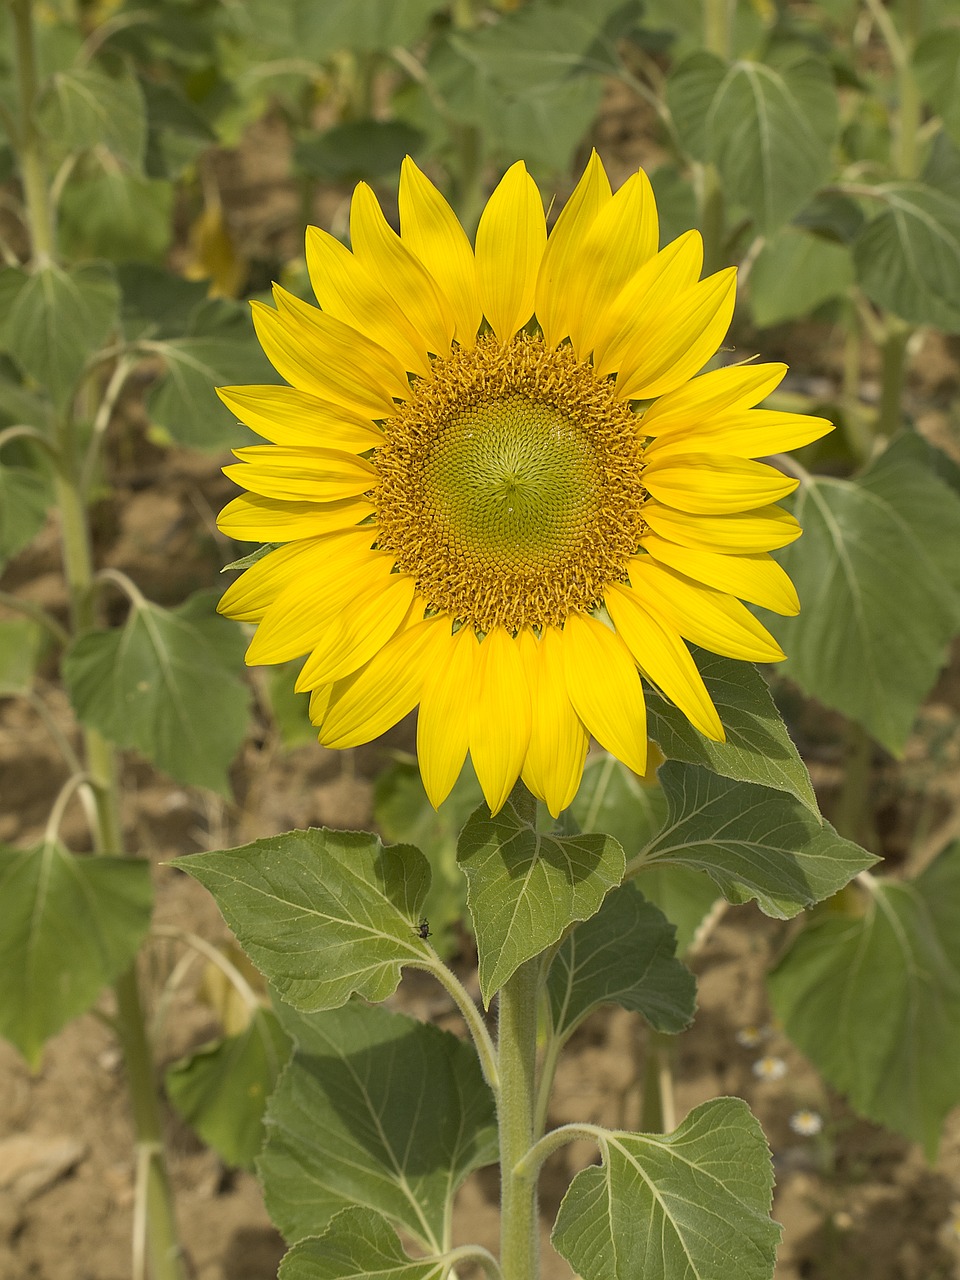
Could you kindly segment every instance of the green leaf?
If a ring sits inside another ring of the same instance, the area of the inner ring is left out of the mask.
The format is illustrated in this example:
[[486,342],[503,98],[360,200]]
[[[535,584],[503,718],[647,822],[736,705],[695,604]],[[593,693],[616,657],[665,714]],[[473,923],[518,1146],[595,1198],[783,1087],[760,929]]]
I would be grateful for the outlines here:
[[388,841],[412,844],[425,853],[431,869],[430,887],[422,905],[422,914],[429,920],[435,949],[442,955],[451,954],[461,946],[461,940],[455,931],[464,923],[466,915],[466,882],[457,860],[457,842],[460,831],[470,815],[483,801],[478,779],[469,763],[459,776],[449,796],[436,811],[427,799],[416,760],[396,761],[379,775],[375,787],[374,816],[378,828]]
[[8,466],[0,462],[0,565],[28,545],[43,526],[50,501],[50,487],[43,475],[26,467]]
[[[647,696],[649,734],[659,744],[667,758],[703,765],[715,772],[738,781],[751,782],[788,793],[800,801],[817,816],[820,812],[807,769],[789,736],[763,677],[753,665],[695,649],[693,655],[724,726],[727,741],[719,744],[705,738],[673,704],[656,694]],[[784,625],[780,638],[789,643],[794,642],[795,619],[790,619],[790,630]]]
[[146,110],[140,86],[134,76],[126,72],[113,77],[93,67],[73,68],[53,73],[40,108],[38,119],[45,134],[67,152],[103,145],[136,170],[141,167],[146,140]]
[[25,278],[16,296],[0,321],[0,339],[19,366],[45,388],[59,407],[65,406],[75,390],[88,358],[102,343],[115,323],[119,299],[118,287],[108,269],[98,264],[85,264],[66,271],[54,265],[44,266]]
[[163,1078],[166,1091],[178,1113],[228,1165],[251,1167],[263,1143],[263,1116],[266,1104],[290,1051],[289,1039],[273,1013],[265,1008],[255,1009],[246,1028],[238,1034],[221,1038],[168,1067]]
[[152,422],[165,430],[173,440],[189,446],[223,451],[240,442],[251,443],[250,430],[237,426],[235,416],[217,399],[215,387],[250,382],[265,383],[276,382],[278,377],[258,344],[246,306],[223,300],[214,300],[196,309],[186,336],[144,342],[145,348],[164,358],[166,375],[148,396],[147,405]]
[[787,1032],[832,1086],[847,1094],[853,1106],[865,1116],[923,1144],[929,1160],[935,1159],[943,1118],[960,1100],[960,1079],[955,1066],[960,1054],[960,844],[954,844],[914,881],[871,880],[865,893],[847,897],[812,919],[768,978],[773,1005]]
[[74,856],[57,841],[22,850],[0,845],[0,971],[5,976],[0,986],[0,1033],[17,1047],[34,1070],[38,1067],[44,1043],[71,1019],[90,1009],[103,987],[116,979],[132,962],[149,926],[152,899],[149,866],[146,861],[104,856]]
[[437,0],[325,0],[321,5],[312,0],[295,0],[293,13],[295,49],[299,56],[320,60],[328,58],[345,49],[361,52],[387,52],[395,47],[408,47],[421,38],[432,14],[444,6]]
[[404,1251],[395,1231],[379,1213],[359,1208],[347,1208],[336,1215],[322,1236],[301,1241],[283,1258],[277,1280],[369,1280],[443,1280],[450,1264],[442,1258],[412,1260]]
[[915,325],[931,324],[951,334],[960,332],[960,199],[920,182],[895,182],[875,186],[872,193],[885,207],[863,228],[854,245],[854,260],[859,284],[872,301]]
[[755,261],[749,277],[750,304],[755,323],[762,328],[806,316],[829,299],[843,296],[855,278],[850,251],[844,246],[787,226],[780,230],[767,242]]
[[480,987],[486,1003],[521,964],[557,942],[571,923],[594,915],[607,892],[622,880],[625,862],[622,848],[611,836],[590,834],[571,837],[557,837],[539,833],[520,819],[509,803],[493,818],[484,806],[472,815],[462,830],[457,854],[468,881],[468,902],[478,946]]
[[214,614],[216,592],[200,592],[172,611],[139,598],[121,628],[82,633],[65,653],[63,678],[78,718],[121,747],[134,747],[178,781],[230,794],[227,768],[243,741],[248,720],[249,692],[236,673],[242,661],[243,638],[237,626]]
[[668,823],[638,859],[639,869],[665,862],[706,871],[729,901],[739,903],[754,897],[765,914],[786,920],[802,909],[835,893],[860,871],[874,864],[877,858],[840,836],[790,796],[759,785],[732,782],[702,768],[668,761],[659,772],[669,807]]
[[302,1016],[282,1007],[277,1011],[298,1047],[267,1107],[267,1142],[258,1165],[270,1217],[291,1243],[324,1230],[336,1212],[353,1205],[385,1214],[426,1249],[440,1253],[450,1199],[469,1172],[496,1159],[497,1145],[493,1100],[471,1045],[435,1027],[355,1001],[337,1010]]
[[170,245],[173,233],[174,186],[166,180],[148,178],[115,170],[108,170],[93,176],[70,181],[64,190],[60,205],[60,236],[63,252],[70,258],[101,258],[116,262],[135,259],[145,262],[162,262]]
[[594,917],[577,925],[566,937],[549,970],[547,985],[555,1033],[566,1039],[590,1011],[602,1004],[614,1003],[641,1014],[658,1032],[679,1033],[693,1020],[696,1000],[696,979],[675,956],[675,929],[659,910],[643,896],[633,883],[627,883],[609,894]]
[[188,329],[193,315],[207,298],[206,282],[187,280],[158,266],[139,262],[126,262],[118,265],[116,273],[122,296],[121,323],[125,336],[131,341],[141,338],[161,338],[180,337]]
[[807,693],[859,722],[893,754],[902,750],[920,705],[940,669],[947,644],[960,625],[960,498],[912,454],[909,435],[902,435],[857,478],[805,477],[794,501],[794,512],[806,531],[800,542],[777,555],[796,585],[804,608],[796,620],[764,619],[789,653],[781,669]]
[[771,1280],[781,1228],[769,1218],[774,1174],[762,1128],[741,1099],[721,1098],[695,1108],[677,1130],[668,1136],[607,1132],[599,1138],[604,1165],[584,1170],[574,1178],[562,1202],[552,1237],[553,1245],[584,1280],[635,1280],[638,1276],[691,1280]]
[[0,697],[27,694],[32,687],[35,670],[41,652],[44,633],[40,625],[32,619],[25,617],[0,621]]
[[235,850],[197,854],[177,860],[175,864],[199,880],[215,897],[224,916],[247,953],[288,1003],[309,1012],[342,1006],[354,993],[381,1002],[394,992],[400,980],[402,965],[428,956],[431,948],[415,934],[431,872],[424,856],[411,846],[384,847],[374,834],[312,829],[259,840]]
[[[582,830],[600,830],[614,837],[622,846],[628,860],[641,851],[663,827],[667,814],[667,803],[661,787],[644,782],[626,766],[606,752],[588,759],[580,788],[569,810]],[[702,922],[718,898],[716,886],[703,872],[665,865],[644,870],[643,889],[645,897],[659,908],[677,929],[677,954],[685,953]]]
[[729,65],[711,53],[699,52],[683,60],[670,75],[666,97],[682,141],[694,157],[717,164],[727,198],[747,208],[763,231],[774,231],[799,210],[830,173],[830,150],[837,131],[837,98],[828,64],[808,57],[777,68],[742,59]]
[[294,159],[297,170],[307,176],[329,181],[353,183],[386,177],[393,181],[405,156],[415,154],[422,148],[424,137],[420,131],[400,121],[371,120],[345,121],[321,133],[311,132],[297,142]]
[[943,120],[944,126],[956,142],[960,145],[960,84],[958,84],[957,69],[960,64],[960,29],[939,26],[929,32],[919,41],[913,55],[913,71],[921,97]]

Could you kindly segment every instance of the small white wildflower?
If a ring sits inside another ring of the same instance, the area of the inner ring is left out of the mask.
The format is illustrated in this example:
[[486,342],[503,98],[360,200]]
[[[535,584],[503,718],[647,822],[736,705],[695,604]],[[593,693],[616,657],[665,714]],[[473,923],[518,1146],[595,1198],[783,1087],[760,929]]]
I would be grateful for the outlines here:
[[735,1036],[737,1043],[746,1048],[757,1048],[769,1034],[769,1027],[764,1027],[753,1025],[747,1025],[737,1031]]
[[790,1128],[796,1133],[802,1136],[809,1137],[819,1134],[823,1128],[823,1118],[818,1112],[807,1108],[802,1108],[794,1113],[789,1120]]
[[782,1058],[772,1055],[767,1055],[755,1061],[752,1068],[755,1075],[760,1079],[774,1081],[782,1079],[787,1074],[787,1064]]

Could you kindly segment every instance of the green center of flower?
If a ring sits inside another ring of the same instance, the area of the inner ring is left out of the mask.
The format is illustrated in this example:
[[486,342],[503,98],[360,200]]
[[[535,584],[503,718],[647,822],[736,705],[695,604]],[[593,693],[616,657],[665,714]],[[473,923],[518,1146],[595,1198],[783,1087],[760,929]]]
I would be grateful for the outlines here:
[[594,518],[600,499],[601,476],[593,449],[580,427],[552,406],[537,403],[515,394],[467,411],[451,420],[423,462],[423,483],[426,508],[454,554],[484,566],[500,565],[508,571],[535,565],[548,569],[579,543],[583,527]]
[[416,381],[409,400],[384,424],[385,442],[375,453],[378,546],[394,553],[399,568],[413,574],[428,605],[484,632],[499,624],[514,632],[523,626],[561,625],[571,611],[593,609],[610,582],[624,580],[626,559],[636,551],[643,528],[642,441],[635,414],[587,364],[577,362],[570,348],[549,351],[540,339],[522,335],[504,347],[491,336],[434,363],[433,378]]

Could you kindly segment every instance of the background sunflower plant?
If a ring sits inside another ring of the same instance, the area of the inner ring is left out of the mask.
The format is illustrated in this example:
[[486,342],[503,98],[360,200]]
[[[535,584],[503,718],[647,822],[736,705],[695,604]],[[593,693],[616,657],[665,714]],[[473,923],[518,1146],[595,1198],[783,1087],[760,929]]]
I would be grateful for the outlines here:
[[[670,1045],[695,1016],[694,957],[727,906],[751,902],[784,928],[768,991],[785,1033],[855,1111],[936,1152],[945,1115],[960,1099],[959,830],[949,788],[913,774],[919,713],[960,623],[960,513],[955,404],[918,431],[906,376],[922,344],[960,334],[960,29],[950,4],[832,0],[804,7],[721,0],[451,0],[132,0],[99,4],[10,0],[0,11],[0,508],[0,715],[6,741],[36,719],[57,747],[48,814],[30,819],[31,779],[3,785],[27,816],[0,829],[0,1031],[36,1070],[52,1036],[96,1004],[122,1052],[135,1134],[133,1280],[185,1280],[165,1147],[162,1094],[228,1166],[256,1167],[270,1216],[286,1241],[282,1280],[554,1275],[764,1280],[774,1274],[773,1168],[763,1129],[740,1099],[713,1098],[676,1118]],[[255,769],[270,752],[316,737],[351,767],[368,743],[391,744],[376,786],[375,834],[313,827],[257,839]],[[609,1004],[631,1010],[642,1029],[642,1114],[608,1128],[585,1116],[554,1126],[557,1063],[590,1014]],[[230,501],[221,476],[191,494],[191,540],[172,593],[115,555],[111,486],[150,487],[160,457],[200,472],[232,446]],[[162,856],[187,872],[211,891],[247,956],[152,910],[152,885],[189,882],[134,855],[138,787],[152,767],[204,816]],[[247,238],[226,190],[233,145],[266,121],[287,150],[285,211]],[[457,1192],[483,1166],[499,1166],[499,1245],[465,1243]],[[583,1139],[596,1161],[567,1180],[548,1246],[538,1238],[540,1172]],[[203,1045],[169,1035],[193,960],[223,1033]],[[781,359],[812,322],[830,328],[837,377],[789,376]],[[410,1017],[404,969],[438,986],[452,1031]],[[627,113],[643,145],[627,164],[594,118]],[[921,723],[924,768],[950,756],[950,735]],[[912,828],[899,847],[883,824],[892,786]],[[771,1052],[754,1066],[758,1079],[778,1080],[784,1060]],[[226,592],[212,590],[221,562],[240,556]]]

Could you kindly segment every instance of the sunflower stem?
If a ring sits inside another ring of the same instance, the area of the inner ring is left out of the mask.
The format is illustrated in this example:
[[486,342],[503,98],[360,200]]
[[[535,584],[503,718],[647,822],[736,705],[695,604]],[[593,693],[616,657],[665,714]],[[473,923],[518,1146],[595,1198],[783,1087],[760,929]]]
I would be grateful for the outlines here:
[[906,370],[907,344],[912,330],[902,322],[890,316],[882,349],[882,377],[880,407],[877,422],[877,435],[883,438],[890,438],[903,423],[902,401]]
[[711,162],[701,167],[698,186],[699,208],[699,224],[703,240],[703,275],[711,274],[726,265],[724,249],[724,194],[717,169]]
[[[135,967],[131,966],[113,986],[117,1008],[116,1030],[123,1050],[136,1134],[137,1168],[143,1172],[139,1198],[145,1207],[145,1250],[138,1235],[134,1241],[134,1262],[144,1254],[153,1280],[186,1280],[173,1210],[173,1203],[162,1145],[161,1117]],[[36,125],[38,86],[33,0],[9,0],[13,25],[18,94],[18,115],[16,137],[33,261],[39,267],[55,261],[57,256],[54,216],[41,137]],[[72,637],[89,628],[96,622],[93,561],[88,513],[84,501],[76,424],[68,411],[57,424],[55,488],[60,516],[64,570],[69,593]],[[117,855],[123,852],[115,753],[113,746],[94,729],[83,729],[83,772],[95,796],[90,816],[94,843],[97,853]]]
[[[498,1103],[501,1188],[501,1264],[504,1280],[535,1280],[539,1275],[539,1243],[537,1201],[537,1171],[522,1164],[534,1143],[537,1088],[537,1017],[541,967],[539,955],[521,964],[499,992],[499,1032],[498,1049],[500,1088]],[[508,802],[522,821],[533,826],[536,820],[536,800],[519,780],[511,792]]]
[[529,1152],[534,1140],[534,1114],[536,1090],[537,1000],[540,968],[538,956],[522,964],[506,982],[499,994],[499,1057],[500,1091],[498,1121],[499,1127],[501,1187],[501,1268],[505,1280],[535,1280],[539,1273],[539,1247],[536,1173],[520,1167],[520,1163]]
[[835,816],[835,826],[840,834],[868,848],[873,847],[875,835],[870,802],[870,789],[873,752],[873,740],[864,728],[853,720],[847,723],[845,769]]
[[733,8],[733,0],[704,0],[704,44],[707,51],[725,59],[729,58],[731,41],[731,23]]

